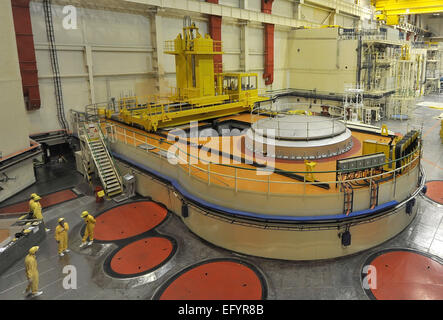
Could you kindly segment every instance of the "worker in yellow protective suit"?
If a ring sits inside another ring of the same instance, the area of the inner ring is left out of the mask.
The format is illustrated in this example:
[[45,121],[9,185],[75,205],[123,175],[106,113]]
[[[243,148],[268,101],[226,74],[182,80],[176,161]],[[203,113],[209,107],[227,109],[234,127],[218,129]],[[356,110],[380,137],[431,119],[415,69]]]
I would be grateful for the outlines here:
[[37,195],[36,194],[33,198],[33,203],[32,207],[33,215],[33,219],[43,220],[42,212],[42,208],[40,203],[41,197]]
[[[87,243],[87,245],[92,245],[94,238],[94,232],[96,221],[93,216],[88,213],[88,211],[84,211],[81,215],[81,216],[84,220],[86,224],[86,226],[83,238],[80,247],[84,247]],[[89,241],[90,242],[86,243],[87,240],[89,236]]]
[[34,197],[38,196],[36,195],[38,194],[33,193],[30,195],[29,206],[29,207],[27,219],[33,219],[34,206],[35,202],[34,201]]
[[35,246],[30,249],[28,254],[25,259],[25,264],[26,276],[28,280],[28,285],[24,293],[28,296],[28,295],[32,294],[32,298],[40,295],[44,292],[38,291],[39,279],[39,275],[37,266],[36,253],[39,249],[39,246]]
[[34,197],[38,196],[37,195],[36,193],[32,193],[30,196],[29,207],[29,212],[33,212],[34,208]]
[[65,222],[64,218],[60,218],[58,221],[59,225],[56,227],[55,232],[55,238],[58,244],[58,253],[60,257],[64,256],[64,253],[67,253],[71,251],[68,248],[68,234],[69,226],[67,222]]
[[[36,194],[33,198],[34,203],[33,204],[33,219],[43,220],[42,209],[42,207],[40,203],[41,197],[37,195]],[[51,229],[45,228],[46,232],[49,232],[50,230]]]

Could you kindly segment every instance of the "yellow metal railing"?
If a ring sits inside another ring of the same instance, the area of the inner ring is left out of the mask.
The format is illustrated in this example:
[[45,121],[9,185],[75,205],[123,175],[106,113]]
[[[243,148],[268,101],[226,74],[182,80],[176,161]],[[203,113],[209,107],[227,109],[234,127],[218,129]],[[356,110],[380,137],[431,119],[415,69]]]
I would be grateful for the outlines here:
[[195,51],[196,53],[201,52],[208,52],[208,53],[212,52],[221,53],[223,50],[223,45],[222,41],[218,41],[214,40],[210,41],[195,41],[195,39],[188,42],[188,47],[185,47],[185,43],[183,39],[182,43],[182,47],[177,49],[175,40],[166,40],[164,43],[164,52],[178,53],[180,51],[186,51],[191,52]]
[[[115,128],[111,131],[114,136],[112,141],[119,141],[134,147],[139,147],[143,145],[149,145],[155,148],[154,150],[145,150],[161,158],[175,159],[180,170],[186,171],[194,179],[205,181],[209,185],[215,181],[227,188],[238,190],[241,189],[251,191],[246,188],[239,186],[250,186],[250,183],[255,182],[266,186],[262,192],[258,191],[253,191],[260,193],[269,193],[281,194],[281,191],[273,191],[274,187],[280,185],[297,186],[301,186],[303,190],[302,194],[306,194],[306,187],[309,186],[321,185],[340,186],[342,190],[343,183],[360,183],[370,181],[381,181],[394,180],[394,194],[395,192],[398,176],[407,174],[417,165],[419,165],[421,157],[421,145],[415,150],[409,154],[401,158],[386,162],[385,166],[399,161],[405,162],[401,167],[380,173],[375,170],[366,168],[367,174],[349,178],[349,170],[313,171],[284,171],[285,174],[297,174],[304,177],[303,181],[287,181],[270,179],[270,175],[262,174],[269,171],[269,168],[255,168],[241,167],[230,164],[218,164],[202,159],[195,159],[193,154],[177,146],[175,141],[162,140],[141,132],[133,130],[117,124],[112,124]],[[309,181],[307,175],[313,175],[317,178],[323,174],[334,174],[338,179],[327,181]],[[250,173],[255,171],[257,174],[260,170],[264,179],[252,178]],[[174,146],[174,152],[170,151],[171,146]],[[341,192],[335,191],[340,194]],[[231,174],[225,172],[231,172]]]

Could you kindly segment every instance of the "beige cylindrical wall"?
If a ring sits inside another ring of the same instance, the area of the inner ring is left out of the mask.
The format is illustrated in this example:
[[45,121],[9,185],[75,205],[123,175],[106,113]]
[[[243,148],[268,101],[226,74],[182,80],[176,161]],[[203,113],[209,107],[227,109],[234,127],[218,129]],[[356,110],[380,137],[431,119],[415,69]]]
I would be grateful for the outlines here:
[[[116,141],[112,146],[113,151],[126,156],[138,163],[143,164],[156,171],[176,181],[185,190],[196,197],[212,204],[230,209],[267,215],[282,216],[313,216],[334,215],[342,213],[344,208],[344,196],[342,192],[317,193],[295,193],[281,194],[272,192],[272,185],[269,194],[265,192],[256,192],[240,189],[236,190],[216,183],[209,183],[190,174],[180,166],[171,164],[165,158],[161,159],[152,153]],[[395,179],[396,187],[394,187],[394,179],[379,185],[379,205],[394,200],[401,202],[416,190],[417,186],[419,167],[415,166],[410,172]],[[354,191],[353,202],[353,212],[369,209],[370,205],[370,188],[362,188]],[[257,176],[264,181],[264,190],[267,189],[266,176]]]
[[190,230],[208,242],[226,249],[245,254],[269,258],[291,260],[310,260],[334,258],[351,254],[376,246],[393,237],[403,230],[415,217],[417,209],[415,205],[411,214],[406,214],[405,206],[391,213],[374,220],[351,226],[349,230],[351,234],[351,246],[343,247],[338,233],[344,232],[344,228],[333,227],[323,230],[311,230],[307,227],[303,229],[290,228],[280,229],[264,228],[264,226],[233,222],[215,215],[208,214],[201,209],[188,202],[189,215],[186,219],[181,216],[183,200],[171,185],[120,162],[116,162],[122,174],[131,173],[136,176],[136,191],[143,196],[150,197],[155,201],[162,203],[171,211],[177,214]]

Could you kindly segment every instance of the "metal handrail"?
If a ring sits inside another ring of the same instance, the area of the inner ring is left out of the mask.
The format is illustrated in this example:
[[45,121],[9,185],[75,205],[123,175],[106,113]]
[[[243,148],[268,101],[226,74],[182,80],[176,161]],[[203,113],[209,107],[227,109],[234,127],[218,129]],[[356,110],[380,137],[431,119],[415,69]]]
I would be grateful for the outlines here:
[[117,172],[117,177],[120,183],[121,187],[123,187],[123,181],[122,183],[121,173],[117,165],[116,164],[114,156],[108,150],[109,141],[107,137],[103,133],[101,126],[99,124],[97,125],[99,128],[99,134],[102,140],[105,145],[105,150],[111,161],[113,165]]
[[[210,170],[206,170],[198,166],[193,165],[186,159],[175,156],[179,160],[186,161],[186,163],[190,168],[194,168],[200,171],[225,177],[238,179],[239,180],[274,183],[293,184],[306,184],[310,185],[321,184],[340,184],[344,181],[339,180],[333,181],[322,181],[318,182],[306,181],[301,182],[275,181],[263,180],[240,177],[236,174],[235,176],[218,173]],[[387,165],[413,157],[408,163],[400,167],[383,173],[360,178],[349,179],[348,182],[359,181],[366,179],[371,179],[393,174],[395,175],[397,171],[401,171],[409,166],[409,167],[420,159],[421,143],[418,151],[416,150],[407,155],[397,159],[386,162],[381,165],[373,166],[371,168]],[[309,173],[316,174],[321,174],[334,173],[339,176],[343,175],[347,173],[359,170],[369,170],[371,167],[366,167],[364,168],[359,168],[343,170],[319,171],[285,171],[285,173],[294,174],[301,174],[305,175]],[[148,143],[147,139],[151,139],[160,142],[160,139],[154,138],[124,127],[114,124],[114,125],[123,129],[125,133],[123,134],[127,136],[126,131],[135,133],[145,136],[146,140],[144,141],[137,139],[135,135],[129,137],[134,140],[133,146],[137,147],[136,140],[142,144]],[[214,165],[232,168],[236,170],[249,171],[256,171],[261,169],[259,168],[250,168],[240,167],[233,165],[220,163],[222,164],[212,164]],[[175,155],[179,150],[179,154],[183,154],[189,157],[196,158],[195,156],[176,146],[176,150]],[[169,151],[156,145],[156,148],[164,152],[169,153]],[[170,145],[174,144],[164,140],[163,140],[161,142]],[[198,158],[202,163],[207,161]]]
[[[100,168],[99,173],[101,179],[103,184],[104,184],[104,177],[102,177],[102,173],[101,173],[103,169],[99,162],[97,161],[96,160],[96,156],[95,158],[96,153],[92,148],[90,144],[91,140],[92,141],[87,129],[85,126],[84,122],[82,125],[82,126],[88,140],[87,142],[88,142],[87,144],[90,151],[93,155],[94,156],[93,158],[96,165]],[[119,180],[121,179],[118,176]]]

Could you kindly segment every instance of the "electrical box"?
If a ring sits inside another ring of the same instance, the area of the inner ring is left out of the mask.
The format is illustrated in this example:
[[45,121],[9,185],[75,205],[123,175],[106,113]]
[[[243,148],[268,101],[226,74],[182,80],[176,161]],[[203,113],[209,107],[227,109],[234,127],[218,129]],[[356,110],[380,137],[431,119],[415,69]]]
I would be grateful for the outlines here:
[[386,161],[386,157],[384,153],[378,153],[356,157],[346,159],[342,159],[337,161],[337,170],[345,170],[354,171],[363,170],[367,168],[369,169],[372,167],[383,166]]
[[135,196],[135,184],[136,180],[134,175],[130,174],[127,174],[123,176],[123,183],[125,187],[126,192],[125,192],[127,197],[130,198],[134,196]]

